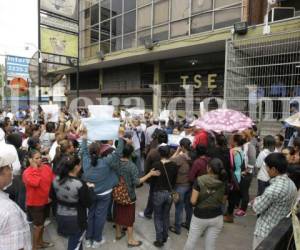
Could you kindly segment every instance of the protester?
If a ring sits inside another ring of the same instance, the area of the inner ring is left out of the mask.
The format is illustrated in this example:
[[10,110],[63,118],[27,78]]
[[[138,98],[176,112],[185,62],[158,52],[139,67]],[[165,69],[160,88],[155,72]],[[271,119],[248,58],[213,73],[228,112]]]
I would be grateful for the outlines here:
[[115,211],[116,235],[116,240],[120,240],[124,235],[121,230],[121,226],[127,227],[127,231],[128,237],[127,241],[128,243],[128,247],[138,247],[142,245],[142,241],[136,241],[133,236],[133,225],[135,221],[135,205],[136,200],[135,187],[140,184],[144,182],[153,176],[157,176],[161,173],[152,169],[143,177],[139,179],[138,172],[136,165],[130,160],[132,154],[134,149],[127,139],[127,142],[123,148],[122,142],[120,141],[121,144],[122,154],[117,171],[119,178],[123,178],[126,184],[128,191],[129,196],[131,203],[127,205],[123,205],[116,203]]
[[13,176],[11,164],[16,160],[16,156],[7,148],[1,148],[0,153],[0,218],[0,248],[7,250],[32,250],[31,241],[31,237],[30,228],[26,218],[25,214],[16,203],[9,199],[7,194],[3,191],[12,184],[12,180]]
[[188,138],[184,138],[179,141],[180,146],[178,148],[176,152],[171,158],[172,161],[178,165],[178,172],[176,181],[175,190],[179,195],[179,201],[175,205],[175,225],[170,227],[170,231],[179,235],[181,232],[182,218],[183,214],[183,210],[185,207],[185,212],[186,218],[183,224],[185,227],[189,227],[192,214],[192,208],[190,202],[191,191],[191,187],[189,179],[189,174],[192,162],[190,157],[191,147],[191,142]]
[[198,176],[205,175],[207,172],[207,166],[209,159],[208,155],[207,157],[208,152],[207,151],[207,147],[204,145],[199,144],[199,145],[196,146],[195,153],[195,158],[192,164],[192,166],[189,172],[189,179],[190,183],[194,183]]
[[208,134],[204,129],[200,129],[196,128],[194,134],[195,138],[194,136],[193,148],[196,148],[197,145],[205,145],[207,148],[208,144]]
[[274,152],[275,150],[275,146],[276,142],[273,136],[269,135],[263,138],[263,149],[260,153],[256,161],[255,167],[259,169],[259,171],[257,177],[258,183],[258,187],[257,196],[261,196],[265,189],[269,184],[270,177],[269,177],[265,163],[265,159],[269,154]]
[[287,169],[287,161],[284,155],[280,153],[270,153],[265,159],[267,173],[271,179],[270,184],[261,195],[255,198],[254,202],[252,207],[255,212],[259,216],[256,223],[254,234],[253,245],[254,250],[269,234],[276,225],[285,217],[290,213],[292,207],[296,200],[297,194],[297,190],[295,185],[288,177],[286,173]]
[[207,174],[202,176],[198,177],[193,186],[191,202],[195,207],[190,227],[188,238],[184,248],[186,250],[193,250],[197,248],[196,245],[198,240],[203,233],[204,235],[204,250],[212,250],[216,249],[216,240],[223,227],[223,212],[222,208],[224,203],[224,199],[227,182],[227,174],[220,159],[214,158],[208,164]]
[[49,203],[49,194],[51,186],[52,181],[54,177],[51,168],[47,165],[42,164],[41,159],[41,154],[37,151],[30,151],[29,156],[30,166],[24,171],[23,175],[23,179],[26,189],[26,202],[27,210],[29,214],[33,220],[34,229],[33,230],[33,250],[36,250],[40,248],[50,247],[53,246],[53,243],[46,242],[43,240],[44,226],[47,211],[46,210]]
[[65,139],[59,142],[57,147],[56,149],[56,153],[52,163],[53,163],[53,170],[55,174],[59,174],[59,173],[61,169],[61,164],[65,159],[65,158],[69,157],[73,155],[75,151],[73,143],[73,141]]
[[92,197],[88,188],[88,187],[79,177],[81,170],[80,159],[77,157],[69,157],[64,160],[60,174],[53,182],[53,186],[54,190],[53,195],[53,199],[58,203],[57,210],[58,233],[68,237],[68,250],[82,250],[82,236],[87,227],[87,216],[86,209],[91,206],[92,201]]
[[284,145],[284,138],[281,134],[277,134],[275,137],[275,152],[282,152]]

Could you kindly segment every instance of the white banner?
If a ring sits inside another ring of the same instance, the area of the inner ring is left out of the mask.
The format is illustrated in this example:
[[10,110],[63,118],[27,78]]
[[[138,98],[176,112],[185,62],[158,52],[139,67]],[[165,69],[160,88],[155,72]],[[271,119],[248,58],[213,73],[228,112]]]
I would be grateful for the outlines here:
[[90,114],[91,114],[91,117],[95,118],[108,119],[112,119],[113,117],[114,110],[114,106],[110,105],[88,105],[88,109]]
[[[45,114],[45,119],[49,122],[58,122],[59,120],[59,106],[56,104],[52,104],[54,105],[41,105],[41,107]],[[49,119],[47,118],[50,117]]]

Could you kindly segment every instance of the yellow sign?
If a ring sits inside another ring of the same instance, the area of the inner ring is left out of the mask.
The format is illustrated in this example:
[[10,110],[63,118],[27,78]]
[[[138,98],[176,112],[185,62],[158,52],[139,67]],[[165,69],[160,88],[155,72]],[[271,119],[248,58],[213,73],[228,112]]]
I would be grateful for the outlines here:
[[60,55],[64,56],[77,57],[78,57],[78,36],[76,35],[71,34],[42,27],[41,28],[41,52]]

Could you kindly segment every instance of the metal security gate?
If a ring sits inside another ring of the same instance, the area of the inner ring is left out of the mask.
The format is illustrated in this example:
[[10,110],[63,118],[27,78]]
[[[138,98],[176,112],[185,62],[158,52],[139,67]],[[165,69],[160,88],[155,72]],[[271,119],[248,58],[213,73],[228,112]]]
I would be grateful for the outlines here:
[[298,31],[267,35],[249,39],[237,40],[228,40],[226,46],[226,57],[225,76],[224,97],[227,103],[227,107],[244,112],[254,120],[280,120],[289,116],[290,102],[300,102],[300,31]]

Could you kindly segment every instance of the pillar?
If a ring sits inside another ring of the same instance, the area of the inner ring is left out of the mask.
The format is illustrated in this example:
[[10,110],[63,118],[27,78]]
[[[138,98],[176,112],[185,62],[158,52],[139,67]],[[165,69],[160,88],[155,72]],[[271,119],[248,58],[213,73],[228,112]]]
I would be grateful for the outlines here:
[[154,64],[154,68],[153,87],[153,114],[155,118],[158,118],[161,110],[161,81],[160,66],[160,62],[158,61],[157,60]]

